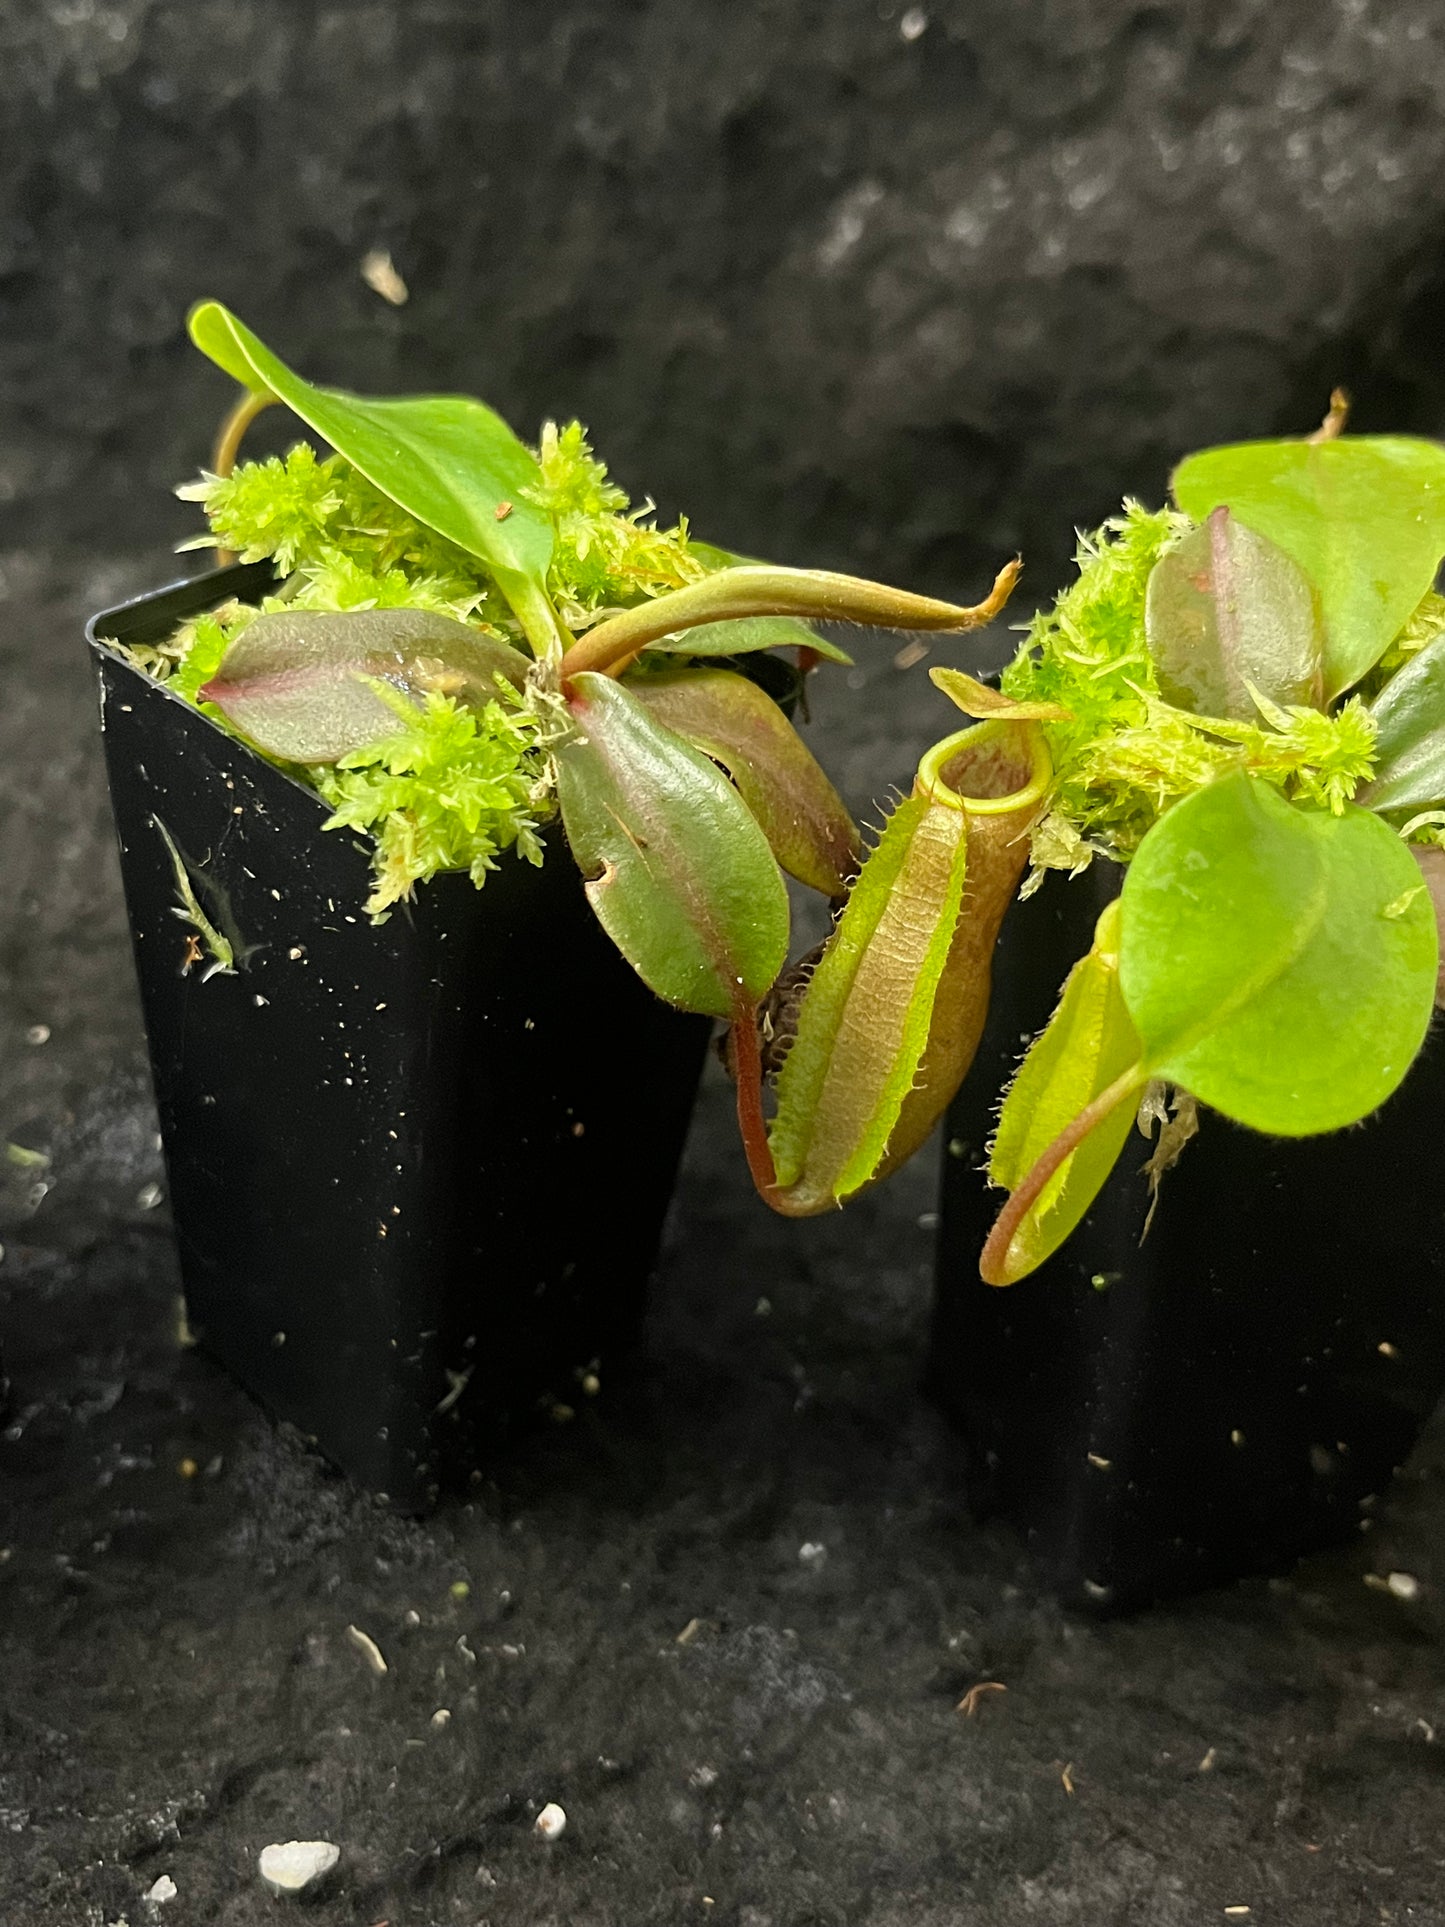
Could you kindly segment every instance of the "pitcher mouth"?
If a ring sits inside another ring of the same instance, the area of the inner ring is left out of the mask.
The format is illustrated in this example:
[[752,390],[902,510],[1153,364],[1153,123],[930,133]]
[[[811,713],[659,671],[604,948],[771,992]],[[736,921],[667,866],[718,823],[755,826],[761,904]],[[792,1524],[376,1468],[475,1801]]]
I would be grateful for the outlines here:
[[980,816],[1001,816],[1017,813],[1042,801],[1052,777],[1052,764],[1042,732],[1034,725],[1002,719],[975,724],[940,741],[919,762],[914,791],[943,806]]

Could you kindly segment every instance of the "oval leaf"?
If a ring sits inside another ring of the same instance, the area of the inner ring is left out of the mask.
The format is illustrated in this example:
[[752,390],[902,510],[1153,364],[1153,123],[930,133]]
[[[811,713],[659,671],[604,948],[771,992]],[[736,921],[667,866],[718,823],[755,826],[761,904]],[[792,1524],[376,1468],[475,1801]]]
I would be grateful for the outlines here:
[[425,695],[434,691],[477,706],[496,698],[498,674],[520,689],[529,665],[520,653],[460,622],[436,612],[402,608],[333,612],[288,610],[259,615],[228,648],[216,675],[198,691],[265,752],[298,763],[325,764],[396,732],[397,713],[378,683],[420,706]]
[[1377,730],[1375,779],[1360,793],[1359,802],[1373,810],[1419,809],[1445,803],[1445,640],[1443,636],[1408,659],[1389,681],[1370,708]]
[[[725,657],[753,653],[774,648],[806,648],[823,659],[850,666],[852,657],[800,619],[786,616],[760,616],[708,623],[655,640],[647,645],[649,651],[680,654],[696,658]],[[695,553],[697,544],[689,544]]]
[[1208,786],[1174,807],[1149,831],[1128,869],[1121,900],[1120,981],[1126,1006],[1141,1037],[1147,1075],[1168,1079],[1240,1123],[1284,1137],[1342,1128],[1373,1111],[1401,1081],[1426,1034],[1435,988],[1439,952],[1430,898],[1408,849],[1377,815],[1350,805],[1338,816],[1295,808],[1259,779],[1241,773]]
[[[1115,901],[1100,916],[1092,949],[1071,971],[1051,1022],[1031,1047],[1005,1099],[990,1156],[990,1181],[1015,1192],[1074,1118],[1140,1060],[1140,1041],[1119,989],[1119,905]],[[1059,1165],[1010,1236],[1000,1259],[985,1275],[989,1283],[1009,1284],[1035,1270],[1070,1236],[1101,1189],[1127,1140],[1136,1106],[1126,1095],[1117,1102]]]
[[1318,443],[1291,440],[1230,445],[1192,454],[1174,471],[1171,489],[1180,508],[1200,522],[1222,504],[1241,522],[1282,549],[1304,573],[1317,594],[1324,633],[1324,696],[1328,701],[1356,682],[1380,657],[1432,584],[1445,547],[1445,447],[1407,437],[1343,437]]
[[709,1015],[734,1019],[761,1001],[785,960],[790,925],[786,889],[761,830],[735,789],[712,761],[657,722],[629,691],[607,676],[585,672],[574,678],[570,709],[580,732],[557,753],[558,792],[565,832],[586,881],[587,896],[608,934],[649,987],[670,1003]]
[[211,359],[254,392],[279,398],[397,506],[487,564],[540,654],[560,639],[544,591],[553,547],[553,527],[547,515],[526,498],[542,479],[536,459],[500,417],[474,398],[447,396],[370,399],[310,384],[294,373],[230,312],[216,302],[202,302],[188,319],[192,340]]
[[1251,685],[1276,703],[1319,706],[1321,700],[1323,641],[1309,581],[1284,552],[1220,507],[1158,560],[1147,581],[1145,619],[1146,638],[1161,693],[1169,703],[1201,715],[1248,721],[1256,717]]
[[835,788],[776,703],[748,678],[723,669],[673,671],[628,682],[627,688],[659,721],[722,765],[762,828],[781,868],[830,898],[843,896],[859,862],[858,832]]

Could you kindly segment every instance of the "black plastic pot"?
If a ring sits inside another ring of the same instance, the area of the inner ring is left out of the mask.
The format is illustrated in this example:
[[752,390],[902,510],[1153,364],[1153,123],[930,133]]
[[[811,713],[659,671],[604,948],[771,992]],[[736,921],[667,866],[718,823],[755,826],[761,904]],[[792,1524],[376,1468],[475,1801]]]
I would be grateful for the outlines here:
[[[667,1008],[641,985],[597,926],[560,836],[540,871],[507,854],[480,893],[460,873],[438,876],[380,928],[368,923],[369,853],[357,838],[320,829],[328,811],[318,798],[132,667],[103,641],[152,642],[228,594],[257,595],[271,580],[265,564],[178,585],[96,617],[87,629],[99,672],[104,740],[190,1323],[198,1339],[274,1414],[293,1422],[345,1471],[413,1511],[474,1467],[496,1432],[542,1407],[578,1402],[636,1332],[692,1106],[710,1024]],[[236,946],[235,974],[210,974],[181,902],[170,836],[204,913]]]
[[950,1116],[938,1253],[938,1291],[927,1386],[966,1435],[975,1508],[1020,1526],[1048,1578],[1071,1604],[1119,1610],[1250,1573],[1280,1571],[1302,1553],[1356,1537],[1445,1387],[1445,1197],[1439,1181],[1439,1147],[1445,1136],[1445,1049],[1436,1034],[1396,1095],[1363,1127],[1319,1139],[1266,1140],[1209,1113],[1164,1185],[1146,1241],[1145,1140],[1137,1136],[1075,1237],[1032,1277],[1004,1290],[980,1282],[976,1258],[1003,1195],[987,1188],[980,1169],[997,1102],[1026,1042],[1048,1019],[1069,966],[1088,948],[1094,920],[1121,873],[1102,863],[1072,884],[1056,879],[1011,913],[998,951],[990,1022],[974,1068]]

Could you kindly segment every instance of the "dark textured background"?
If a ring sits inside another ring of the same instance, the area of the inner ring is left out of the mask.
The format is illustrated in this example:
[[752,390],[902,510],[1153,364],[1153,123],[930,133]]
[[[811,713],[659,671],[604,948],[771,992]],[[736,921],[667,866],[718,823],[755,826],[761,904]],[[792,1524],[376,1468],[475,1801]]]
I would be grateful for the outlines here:
[[[185,525],[161,491],[196,465],[222,383],[183,343],[182,313],[198,294],[223,297],[308,371],[379,390],[449,384],[484,394],[527,431],[548,411],[581,413],[626,479],[738,546],[879,565],[948,585],[1015,544],[1052,560],[1071,518],[1096,518],[1126,486],[1158,496],[1171,458],[1194,443],[1312,421],[1333,378],[1358,389],[1362,420],[1438,427],[1445,398],[1434,342],[1445,190],[1445,15],[1432,0],[1249,0],[1129,6],[1112,0],[930,0],[924,5],[748,0],[713,6],[627,0],[323,5],[314,0],[11,0],[0,19],[3,486],[20,538],[129,547]],[[373,247],[390,249],[412,300],[392,311],[360,281],[358,262]]]
[[[11,1172],[0,1299],[16,1402],[0,1469],[0,1915],[8,1927],[91,1927],[153,1918],[140,1896],[166,1870],[181,1894],[154,1918],[235,1926],[279,1917],[250,1870],[266,1839],[323,1831],[348,1854],[327,1922],[654,1923],[1193,1927],[1243,1903],[1268,1927],[1442,1922],[1439,1808],[1445,1725],[1439,1451],[1424,1453],[1376,1537],[1278,1587],[1252,1586],[1112,1628],[1075,1625],[1039,1596],[1008,1537],[965,1524],[957,1448],[913,1394],[927,1303],[927,1162],[840,1222],[786,1227],[752,1206],[718,1085],[707,1090],[663,1273],[646,1374],[594,1424],[521,1446],[473,1510],[397,1527],[271,1434],[201,1360],[174,1350],[160,1177],[78,629],[85,611],[164,577],[191,514],[166,494],[203,456],[226,386],[183,342],[183,310],[199,294],[222,296],[308,373],[372,389],[473,388],[529,432],[546,413],[583,415],[623,481],[741,550],[863,568],[961,594],[1022,545],[1036,594],[1057,583],[1071,534],[1130,490],[1159,500],[1171,458],[1199,441],[1308,425],[1344,379],[1364,427],[1445,430],[1437,313],[1445,265],[1445,7],[1428,0],[851,4],[846,0],[324,6],[301,0],[5,0],[0,41],[0,1134],[51,1153],[45,1198]],[[877,642],[819,694],[821,750],[858,806],[908,773],[938,701]],[[393,309],[361,281],[361,258],[388,248],[412,295]],[[353,1620],[382,1640],[394,1671],[375,1688],[341,1635]],[[539,1850],[527,1821],[547,1797],[573,1814],[558,1849]],[[979,1677],[1010,1684],[972,1724],[951,1709]],[[1413,1605],[1361,1583],[1394,1567],[1421,1580]]]

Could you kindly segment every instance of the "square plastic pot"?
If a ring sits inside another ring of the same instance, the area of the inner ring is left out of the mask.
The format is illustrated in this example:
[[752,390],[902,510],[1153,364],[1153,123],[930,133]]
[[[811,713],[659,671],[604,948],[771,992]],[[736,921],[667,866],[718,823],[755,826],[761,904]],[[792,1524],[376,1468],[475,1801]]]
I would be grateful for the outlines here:
[[[228,594],[259,595],[272,580],[264,564],[177,585],[96,617],[87,628],[99,678],[104,744],[190,1325],[198,1340],[275,1416],[292,1422],[344,1471],[413,1512],[477,1467],[504,1429],[554,1403],[576,1403],[635,1337],[693,1103],[710,1024],[667,1008],[642,986],[598,927],[557,828],[541,870],[505,853],[481,892],[461,873],[438,876],[379,928],[368,922],[369,848],[348,833],[325,832],[322,800],[133,667],[105,641],[154,642]],[[205,915],[235,945],[235,974],[214,974],[181,899],[177,856]]]
[[1104,1191],[1070,1242],[1031,1277],[1001,1290],[980,1282],[976,1259],[1003,1196],[987,1187],[981,1169],[998,1102],[1026,1043],[1048,1020],[1070,965],[1088,949],[1094,921],[1121,873],[1101,862],[1072,884],[1056,878],[1010,913],[995,962],[993,1001],[983,1046],[949,1118],[938,1248],[936,1308],[927,1376],[930,1392],[962,1429],[971,1456],[971,1499],[982,1514],[1003,1514],[1023,1531],[1045,1575],[1068,1602],[1097,1610],[1123,1609],[1248,1574],[1280,1571],[1305,1552],[1356,1538],[1445,1387],[1445,1199],[1438,1177],[1438,1148],[1445,1135],[1445,1051],[1435,1034],[1397,1093],[1364,1126],[1322,1138],[1269,1140],[1208,1113],[1163,1185],[1147,1239],[1146,1140],[1134,1135]]

